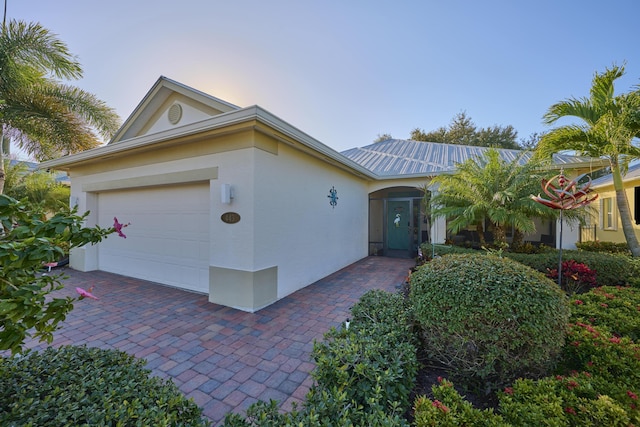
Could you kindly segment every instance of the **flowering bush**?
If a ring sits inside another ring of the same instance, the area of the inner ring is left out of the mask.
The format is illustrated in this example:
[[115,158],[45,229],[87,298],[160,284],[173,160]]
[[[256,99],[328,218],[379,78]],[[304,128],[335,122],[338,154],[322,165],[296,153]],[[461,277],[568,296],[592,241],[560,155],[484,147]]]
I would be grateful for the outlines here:
[[418,397],[415,402],[414,409],[414,425],[417,427],[440,426],[484,426],[501,427],[511,426],[508,423],[504,422],[501,416],[494,413],[492,409],[481,410],[476,408],[455,390],[452,383],[444,379],[438,378],[439,384],[432,385],[433,400],[423,396]]
[[606,286],[593,289],[592,291],[575,297],[571,302],[572,320],[606,328],[609,332],[617,336],[625,336],[637,342],[640,338],[640,289],[632,287]]
[[[560,281],[562,289],[569,295],[586,292],[597,285],[597,275],[596,271],[591,269],[585,264],[576,262],[575,260],[562,261],[562,277]],[[547,276],[557,283],[558,281],[558,269],[548,270]]]
[[77,215],[75,210],[57,213],[49,219],[45,219],[44,213],[28,205],[4,195],[0,196],[0,350],[11,350],[13,354],[21,352],[25,339],[31,335],[30,330],[34,329],[33,337],[50,343],[53,338],[53,332],[73,307],[74,298],[48,298],[49,293],[62,288],[61,275],[40,274],[44,265],[58,260],[64,254],[63,245],[71,248],[98,242],[116,230],[112,228],[105,229],[98,227],[91,228],[83,227],[82,223],[86,217]]
[[555,425],[560,426],[628,426],[635,415],[629,407],[625,408],[625,404],[601,392],[593,382],[593,378],[588,372],[575,373],[570,376],[558,376],[548,377],[540,380],[522,379],[517,380],[513,386],[504,390],[500,397],[499,412],[510,425],[519,426]]

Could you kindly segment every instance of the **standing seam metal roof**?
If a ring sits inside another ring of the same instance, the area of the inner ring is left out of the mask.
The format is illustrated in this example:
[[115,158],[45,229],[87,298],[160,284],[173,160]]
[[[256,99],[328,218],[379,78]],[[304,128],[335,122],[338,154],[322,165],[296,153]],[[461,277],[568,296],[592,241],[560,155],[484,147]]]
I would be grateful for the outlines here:
[[[419,174],[426,175],[434,175],[455,170],[456,165],[472,158],[482,157],[489,148],[484,147],[406,140],[390,139],[359,148],[355,148],[344,151],[341,154],[368,169],[379,176],[395,176]],[[590,162],[591,158],[585,157],[555,154],[553,158],[555,164],[564,164]],[[523,150],[498,149],[502,159],[509,162],[514,161],[523,154]],[[530,158],[530,154],[526,154],[520,162],[525,162]]]

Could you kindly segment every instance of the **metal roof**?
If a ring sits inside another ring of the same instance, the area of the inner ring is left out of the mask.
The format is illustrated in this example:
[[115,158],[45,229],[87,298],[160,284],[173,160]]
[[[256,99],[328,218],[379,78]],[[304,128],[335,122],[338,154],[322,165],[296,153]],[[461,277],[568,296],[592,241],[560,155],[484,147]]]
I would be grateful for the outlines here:
[[[394,139],[390,139],[359,148],[354,148],[341,152],[341,154],[381,177],[412,175],[436,175],[455,170],[457,164],[462,163],[468,159],[482,157],[489,148],[484,147]],[[596,160],[586,157],[556,154],[552,158],[557,165],[586,163]],[[524,152],[521,150],[497,149],[503,159],[509,162],[514,161]],[[531,154],[527,152],[521,161],[525,162],[528,160]]]
[[[627,173],[623,177],[623,183],[640,177],[640,163],[636,163],[629,166]],[[612,174],[608,174],[596,179],[592,180],[592,187],[599,187],[613,184],[613,178]]]

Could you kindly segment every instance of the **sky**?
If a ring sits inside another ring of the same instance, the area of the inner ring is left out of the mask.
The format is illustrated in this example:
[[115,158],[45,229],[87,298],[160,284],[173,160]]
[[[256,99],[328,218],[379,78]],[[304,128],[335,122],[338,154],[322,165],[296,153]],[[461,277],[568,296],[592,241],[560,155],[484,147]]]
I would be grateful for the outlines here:
[[464,111],[479,128],[512,125],[522,139],[551,128],[541,122],[543,114],[557,101],[588,96],[594,74],[612,66],[625,64],[626,75],[616,81],[616,93],[628,92],[640,83],[640,35],[636,21],[640,13],[639,0],[420,0],[181,0],[7,0],[7,19],[38,22],[65,42],[85,70],[82,78],[69,83],[92,93],[115,109],[124,122],[161,75],[244,108],[256,104],[337,151],[369,145],[382,133],[405,140],[416,127],[428,132],[449,125],[456,115]]

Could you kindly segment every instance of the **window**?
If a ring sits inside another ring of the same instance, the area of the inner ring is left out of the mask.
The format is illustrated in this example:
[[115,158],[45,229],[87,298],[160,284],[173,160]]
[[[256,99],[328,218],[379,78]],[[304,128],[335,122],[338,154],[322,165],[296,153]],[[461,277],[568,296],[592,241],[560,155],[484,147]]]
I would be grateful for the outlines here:
[[607,198],[601,198],[601,217],[600,219],[601,227],[606,230],[617,230],[617,217],[615,207],[615,200],[612,196]]

